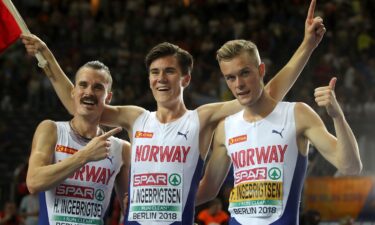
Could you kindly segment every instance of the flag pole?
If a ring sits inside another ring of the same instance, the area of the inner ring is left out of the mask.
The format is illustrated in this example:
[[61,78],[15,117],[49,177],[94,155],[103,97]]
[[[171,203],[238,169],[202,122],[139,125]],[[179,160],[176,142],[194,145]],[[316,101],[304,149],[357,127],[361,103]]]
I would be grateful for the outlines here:
[[[11,0],[3,0],[3,2],[13,16],[21,30],[23,34],[31,34],[31,33],[26,24],[22,18],[18,11],[15,7]],[[47,64],[47,62],[40,52],[37,52],[35,55],[38,61],[38,66],[41,68],[45,68]]]

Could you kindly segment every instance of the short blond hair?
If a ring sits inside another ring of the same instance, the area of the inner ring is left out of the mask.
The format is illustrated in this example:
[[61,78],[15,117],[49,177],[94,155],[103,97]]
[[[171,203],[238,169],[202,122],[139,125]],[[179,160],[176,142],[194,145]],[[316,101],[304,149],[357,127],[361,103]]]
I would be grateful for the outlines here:
[[221,47],[216,53],[216,58],[218,62],[230,60],[239,55],[245,52],[246,52],[253,58],[255,62],[258,66],[261,62],[258,49],[256,45],[252,42],[247,40],[243,40],[241,39],[239,40],[232,40],[227,42],[223,45]]

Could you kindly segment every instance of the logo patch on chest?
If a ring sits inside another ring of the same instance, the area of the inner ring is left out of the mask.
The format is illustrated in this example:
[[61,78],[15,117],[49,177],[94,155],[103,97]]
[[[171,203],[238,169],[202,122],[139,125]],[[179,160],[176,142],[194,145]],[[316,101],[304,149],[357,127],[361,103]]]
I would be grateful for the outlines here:
[[247,141],[247,135],[245,134],[246,135],[242,135],[235,137],[229,139],[228,144],[230,145],[238,143]]
[[68,154],[73,154],[77,152],[78,150],[76,149],[61,145],[57,145],[55,148],[56,152],[60,152]]
[[135,136],[135,138],[152,138],[154,133],[152,132],[136,131]]

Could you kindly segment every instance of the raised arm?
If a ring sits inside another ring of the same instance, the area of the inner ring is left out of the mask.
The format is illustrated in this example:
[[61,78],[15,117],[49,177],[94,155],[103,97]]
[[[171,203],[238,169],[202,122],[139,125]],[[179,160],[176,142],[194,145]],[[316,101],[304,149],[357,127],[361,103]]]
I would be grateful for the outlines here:
[[46,66],[43,70],[51,82],[59,98],[62,102],[64,106],[69,112],[72,116],[74,113],[74,103],[71,97],[71,93],[73,89],[73,85],[72,83],[61,68],[56,59],[45,43],[36,36],[32,34],[28,35],[21,35],[22,42],[23,42],[27,51],[31,55],[35,55],[38,51],[43,55],[47,62]]
[[297,119],[297,123],[304,124],[304,134],[325,158],[335,166],[341,173],[351,175],[360,173],[362,169],[362,165],[359,153],[358,144],[352,131],[346,120],[344,115],[336,99],[334,91],[336,80],[336,78],[333,78],[328,86],[320,87],[315,90],[315,99],[318,105],[322,107],[325,107],[329,115],[333,119],[336,135],[336,137],[330,134],[320,118],[311,108],[306,105],[300,104],[296,104]]
[[94,138],[81,150],[72,155],[72,156],[54,164],[52,164],[57,138],[57,130],[56,125],[53,121],[45,120],[37,128],[33,139],[31,155],[29,161],[29,166],[26,180],[28,189],[32,193],[43,191],[54,187],[73,174],[78,169],[88,162],[101,160],[107,157],[108,150],[107,149],[107,138],[108,138],[122,130],[118,128],[114,129],[100,136]]
[[288,62],[276,75],[266,86],[265,88],[275,100],[280,101],[282,100],[293,85],[299,76],[306,64],[315,48],[316,48],[321,41],[326,31],[321,17],[314,17],[315,6],[316,4],[316,0],[312,0],[310,5],[305,23],[304,39],[301,44]]
[[213,143],[213,150],[206,167],[204,175],[200,182],[196,197],[196,205],[202,204],[215,198],[217,195],[228,173],[231,164],[231,160],[227,154],[226,146],[224,142],[225,138],[224,133],[224,121],[221,121],[218,126],[215,132]]
[[[36,36],[31,34],[32,35],[22,35],[21,37],[27,51],[31,55],[35,55],[38,51],[43,55],[47,62],[47,66],[43,70],[50,80],[59,98],[62,102],[65,108],[73,115],[75,110],[74,103],[72,98],[71,93],[74,87],[72,83],[63,71],[54,56],[45,43]],[[139,107],[133,106],[112,106],[106,105],[102,115],[100,123],[111,126],[120,126],[125,127],[128,131],[134,121],[145,109]]]

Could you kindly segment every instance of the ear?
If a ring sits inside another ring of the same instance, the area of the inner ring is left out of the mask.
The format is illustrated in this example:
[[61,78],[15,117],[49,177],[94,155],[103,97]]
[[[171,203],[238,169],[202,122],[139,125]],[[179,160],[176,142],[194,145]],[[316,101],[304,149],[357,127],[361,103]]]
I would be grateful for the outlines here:
[[264,78],[266,70],[265,65],[263,62],[261,62],[258,68],[259,73],[262,78]]
[[190,74],[185,74],[187,75],[182,76],[182,86],[185,88],[190,84],[191,76]]
[[107,95],[106,100],[105,98],[105,103],[108,104],[110,103],[113,95],[112,91],[111,93],[110,91]]

